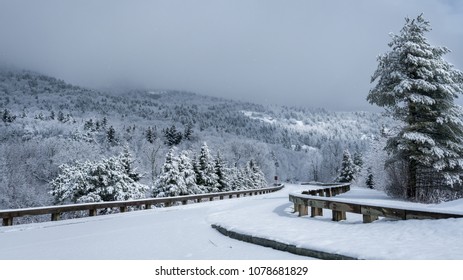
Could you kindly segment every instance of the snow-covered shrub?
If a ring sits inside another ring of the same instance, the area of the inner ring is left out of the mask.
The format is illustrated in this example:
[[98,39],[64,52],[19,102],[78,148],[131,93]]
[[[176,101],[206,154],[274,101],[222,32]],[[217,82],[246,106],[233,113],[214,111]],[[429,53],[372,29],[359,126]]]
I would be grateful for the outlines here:
[[64,164],[60,166],[60,174],[50,183],[51,189],[50,193],[55,199],[56,203],[72,202],[77,203],[127,200],[144,198],[148,187],[137,182],[140,177],[131,166],[130,154],[126,152],[121,155],[112,157],[96,162],[87,161],[83,162],[77,162],[73,165]]

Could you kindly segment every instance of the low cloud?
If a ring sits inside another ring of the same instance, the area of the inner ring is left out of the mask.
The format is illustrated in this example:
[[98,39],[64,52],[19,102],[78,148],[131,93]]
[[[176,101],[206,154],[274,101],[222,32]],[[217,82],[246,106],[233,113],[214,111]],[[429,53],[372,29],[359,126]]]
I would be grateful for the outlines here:
[[389,32],[399,33],[406,16],[414,17],[423,12],[434,29],[427,35],[432,44],[446,46],[454,51],[447,58],[459,69],[463,69],[463,1],[418,0],[366,1],[256,1],[242,0],[234,1],[212,0],[184,1],[171,0],[161,1],[116,1],[112,0],[50,1],[0,1],[0,61],[52,75],[78,85],[97,88],[128,87],[187,90],[209,95],[262,103],[324,107],[336,110],[375,110],[364,100],[370,88],[370,78],[377,65],[376,56],[388,50]]

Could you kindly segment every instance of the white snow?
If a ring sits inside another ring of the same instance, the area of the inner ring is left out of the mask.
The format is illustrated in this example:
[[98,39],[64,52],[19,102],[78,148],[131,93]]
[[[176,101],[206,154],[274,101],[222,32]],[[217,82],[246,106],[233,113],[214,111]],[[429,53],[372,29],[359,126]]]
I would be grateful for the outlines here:
[[[292,213],[293,207],[292,203],[283,203],[283,198],[280,205],[272,209],[268,207],[256,207],[253,216],[259,217],[258,222],[236,218],[249,212],[245,209],[235,211],[235,215],[214,215],[215,222],[224,227],[238,232],[250,234],[302,247],[350,256],[363,259],[463,259],[463,219],[425,220],[413,220],[399,221],[383,218],[370,224],[362,224],[362,215],[347,213],[347,220],[339,222],[331,222],[331,212],[325,209],[323,217],[312,218],[308,217],[298,217],[296,213]],[[428,205],[396,201],[389,198],[382,192],[360,188],[353,188],[350,192],[336,197],[352,201],[372,203],[389,206],[409,207],[415,209],[427,209],[431,208],[437,210],[463,213],[463,200],[446,203],[439,205]],[[287,190],[294,186],[288,186]]]
[[[110,215],[62,221],[20,225],[9,227],[0,227],[0,259],[162,259],[166,260],[173,259],[208,259],[212,260],[227,259],[307,259],[307,258],[231,239],[221,234],[212,228],[208,220],[210,216],[219,213],[233,215],[233,209],[251,207],[264,196],[254,196],[243,198],[203,203]],[[242,219],[251,219],[248,215]]]
[[[312,186],[288,185],[281,191],[270,194],[227,200],[210,202],[96,217],[7,227],[0,227],[0,259],[216,259],[306,259],[302,257],[234,240],[220,234],[209,226],[214,223],[238,232],[246,233],[304,247],[366,259],[463,259],[463,219],[427,220],[414,220],[398,221],[387,219],[381,219],[370,224],[362,224],[360,215],[347,213],[347,221],[331,222],[331,212],[324,210],[325,216],[316,218],[300,217],[292,211],[293,206],[287,194],[317,187]],[[337,198],[394,206],[446,210],[454,212],[463,212],[463,200],[436,205],[426,205],[395,201],[386,197],[383,193],[373,190],[355,188]]]
[[272,124],[276,123],[277,121],[271,117],[267,115],[266,114],[249,111],[241,111],[245,116],[251,119],[256,120],[267,123]]

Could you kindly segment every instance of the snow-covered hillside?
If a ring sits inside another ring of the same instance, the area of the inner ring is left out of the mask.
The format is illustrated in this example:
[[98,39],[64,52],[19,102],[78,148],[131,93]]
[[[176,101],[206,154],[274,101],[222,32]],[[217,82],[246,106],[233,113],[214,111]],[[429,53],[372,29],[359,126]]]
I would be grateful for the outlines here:
[[[374,134],[378,133],[381,127],[379,114],[362,112],[340,113],[318,109],[266,106],[211,97],[186,92],[159,90],[137,90],[118,92],[99,91],[70,85],[63,81],[33,72],[0,70],[0,155],[3,160],[0,164],[0,208],[17,208],[52,204],[52,199],[48,193],[49,183],[58,176],[60,164],[74,165],[76,161],[97,161],[117,155],[127,146],[134,158],[136,168],[143,176],[141,183],[151,187],[158,176],[168,150],[173,143],[177,146],[178,152],[188,150],[192,156],[199,153],[200,148],[206,141],[214,157],[219,151],[226,167],[242,167],[253,158],[270,182],[276,174],[283,181],[330,181],[337,177],[344,148],[361,154],[366,151]],[[169,141],[167,130],[172,135],[183,136],[179,141]]]

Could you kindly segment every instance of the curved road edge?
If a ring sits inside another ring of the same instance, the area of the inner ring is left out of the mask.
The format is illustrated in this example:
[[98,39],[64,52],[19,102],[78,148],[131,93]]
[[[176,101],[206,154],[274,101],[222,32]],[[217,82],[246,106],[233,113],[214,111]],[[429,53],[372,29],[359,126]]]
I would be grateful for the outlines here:
[[328,260],[357,260],[359,259],[348,256],[337,254],[324,252],[310,249],[306,248],[296,247],[296,246],[260,237],[252,236],[226,229],[219,225],[213,224],[210,226],[215,229],[224,235],[234,239],[270,248],[295,254],[319,259]]

